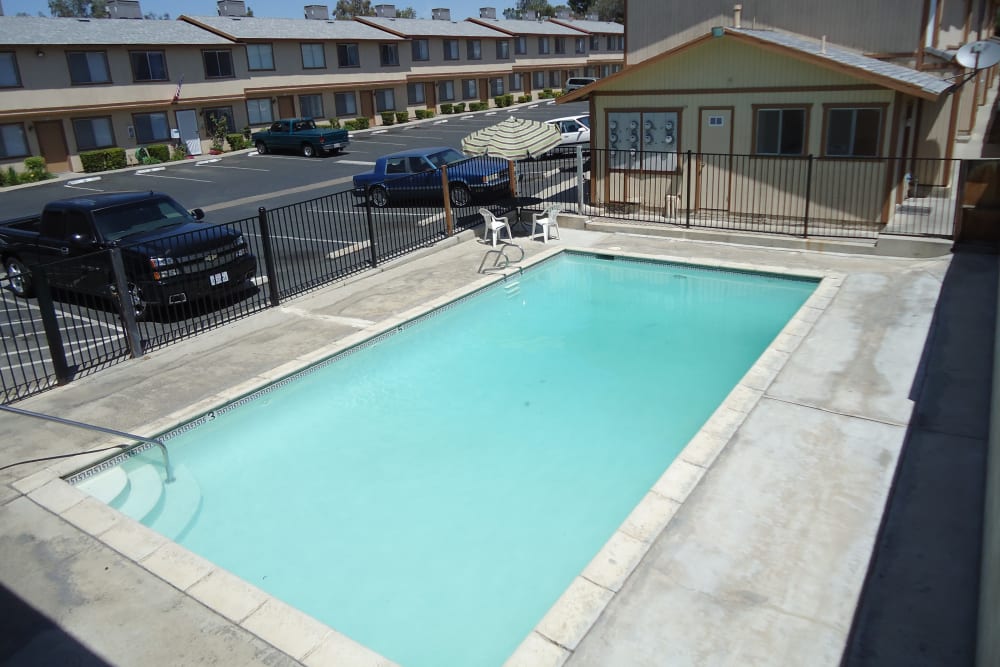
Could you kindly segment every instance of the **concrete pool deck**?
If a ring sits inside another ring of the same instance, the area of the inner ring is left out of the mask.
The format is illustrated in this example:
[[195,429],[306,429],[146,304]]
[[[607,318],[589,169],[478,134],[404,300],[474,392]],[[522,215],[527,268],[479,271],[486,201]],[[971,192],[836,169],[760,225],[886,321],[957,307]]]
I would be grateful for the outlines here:
[[[546,618],[526,640],[511,664],[551,665],[734,664],[840,664],[911,416],[925,342],[952,257],[900,258],[816,252],[566,229],[562,243],[522,243],[530,256],[568,246],[701,263],[733,265],[830,276],[827,287],[745,379],[734,403],[693,442],[671,479],[650,494],[666,512],[637,530],[641,544],[603,550],[583,575],[583,595],[570,588],[558,618]],[[21,643],[5,640],[25,660],[83,652],[106,664],[333,664],[385,664],[382,659],[318,623],[257,594],[254,589],[69,489],[57,478],[82,467],[87,457],[19,465],[0,472],[0,585],[26,609]],[[446,242],[424,256],[391,265],[382,272],[294,299],[279,307],[18,403],[18,407],[145,435],[151,435],[411,316],[428,305],[449,301],[459,290],[491,280],[475,273],[486,248],[467,240]],[[0,465],[109,445],[108,440],[59,426],[4,414]]]

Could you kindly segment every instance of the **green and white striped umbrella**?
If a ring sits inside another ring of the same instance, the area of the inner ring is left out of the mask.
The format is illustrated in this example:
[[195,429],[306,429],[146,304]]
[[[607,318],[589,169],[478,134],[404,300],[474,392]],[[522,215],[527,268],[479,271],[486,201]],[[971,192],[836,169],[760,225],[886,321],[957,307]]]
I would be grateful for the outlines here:
[[510,117],[500,123],[474,132],[463,139],[461,145],[463,152],[469,155],[484,155],[514,160],[539,156],[555,147],[561,142],[562,136],[558,128],[550,124],[522,118]]

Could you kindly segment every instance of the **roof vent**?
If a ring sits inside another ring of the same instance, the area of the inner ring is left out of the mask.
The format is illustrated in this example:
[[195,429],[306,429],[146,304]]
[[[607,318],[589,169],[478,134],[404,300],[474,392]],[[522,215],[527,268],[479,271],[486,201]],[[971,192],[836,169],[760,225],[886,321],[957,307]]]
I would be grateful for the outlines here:
[[534,10],[523,10],[523,19],[528,20],[537,20],[537,12]]
[[217,10],[219,16],[238,17],[243,17],[247,16],[245,2],[242,0],[217,0]]
[[496,19],[496,9],[493,7],[484,7],[480,9],[480,15],[479,15],[481,19]]
[[108,0],[106,7],[111,18],[134,19],[142,19],[143,17],[138,0]]
[[389,18],[396,18],[396,9],[395,5],[387,4],[379,4],[374,7],[376,17]]
[[451,21],[450,9],[446,8],[432,8],[432,20],[440,20]]
[[736,4],[733,9],[734,11],[734,28],[739,29],[741,28],[741,23],[742,5]]
[[304,18],[312,20],[329,20],[329,11],[327,5],[321,5],[315,4],[313,5],[306,5],[304,8]]

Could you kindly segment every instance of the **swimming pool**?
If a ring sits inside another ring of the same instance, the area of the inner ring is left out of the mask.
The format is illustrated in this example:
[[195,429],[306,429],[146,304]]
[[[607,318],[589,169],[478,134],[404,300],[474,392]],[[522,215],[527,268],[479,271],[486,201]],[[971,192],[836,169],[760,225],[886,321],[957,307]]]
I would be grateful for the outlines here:
[[557,258],[305,373],[181,428],[168,440],[178,480],[164,487],[154,452],[133,457],[119,469],[132,479],[108,500],[115,506],[247,580],[402,665],[500,665],[595,554],[813,290],[816,281],[564,253]]

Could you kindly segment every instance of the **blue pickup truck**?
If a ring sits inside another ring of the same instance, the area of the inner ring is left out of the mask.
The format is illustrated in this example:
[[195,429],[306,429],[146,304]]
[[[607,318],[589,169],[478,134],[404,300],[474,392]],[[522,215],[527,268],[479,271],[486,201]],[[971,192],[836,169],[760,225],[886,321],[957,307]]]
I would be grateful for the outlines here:
[[277,150],[297,152],[306,157],[311,157],[325,153],[335,153],[343,150],[349,144],[349,136],[347,130],[336,128],[319,128],[312,118],[295,118],[274,121],[268,129],[253,133],[252,140],[259,154],[264,154]]

